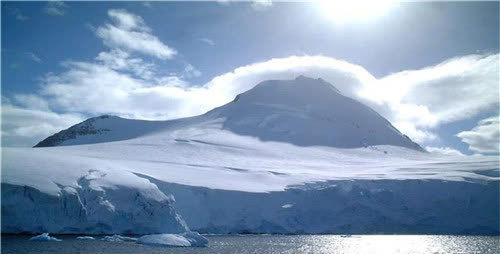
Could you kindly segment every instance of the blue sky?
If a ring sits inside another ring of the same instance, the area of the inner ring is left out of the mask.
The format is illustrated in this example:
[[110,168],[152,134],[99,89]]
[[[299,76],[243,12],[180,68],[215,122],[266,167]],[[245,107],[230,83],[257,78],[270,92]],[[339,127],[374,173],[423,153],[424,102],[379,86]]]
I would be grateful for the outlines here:
[[339,20],[332,17],[341,6],[312,3],[194,2],[69,2],[61,3],[33,2],[2,2],[2,145],[15,146],[32,145],[44,137],[92,116],[108,113],[132,118],[153,119],[167,119],[195,115],[222,104],[263,79],[293,77],[299,74],[322,77],[336,86],[345,94],[371,106],[413,139],[435,152],[472,154],[477,153],[498,153],[498,82],[499,2],[469,3],[393,3],[384,13],[368,19]]

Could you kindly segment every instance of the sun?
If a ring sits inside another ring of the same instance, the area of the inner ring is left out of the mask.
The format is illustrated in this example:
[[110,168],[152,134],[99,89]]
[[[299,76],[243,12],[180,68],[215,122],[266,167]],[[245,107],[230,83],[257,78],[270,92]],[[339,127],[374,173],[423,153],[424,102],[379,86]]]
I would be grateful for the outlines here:
[[323,0],[318,2],[318,6],[325,17],[330,20],[338,24],[358,22],[367,22],[383,15],[389,11],[394,4],[394,0]]

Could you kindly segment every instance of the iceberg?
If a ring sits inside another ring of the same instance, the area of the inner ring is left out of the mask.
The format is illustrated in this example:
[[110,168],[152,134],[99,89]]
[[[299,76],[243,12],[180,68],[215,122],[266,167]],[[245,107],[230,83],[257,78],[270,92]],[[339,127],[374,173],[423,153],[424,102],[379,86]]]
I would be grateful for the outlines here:
[[49,236],[49,234],[47,233],[43,233],[40,235],[35,236],[29,239],[32,241],[63,241],[54,237]]
[[129,237],[118,235],[114,235],[110,236],[105,236],[100,240],[114,242],[131,241],[137,241],[137,238]]
[[95,240],[95,238],[91,236],[79,236],[77,237],[76,238],[76,239],[81,240]]
[[140,237],[136,242],[140,244],[161,246],[176,247],[204,247],[208,244],[208,240],[197,232],[187,232],[179,234],[161,234],[147,235]]

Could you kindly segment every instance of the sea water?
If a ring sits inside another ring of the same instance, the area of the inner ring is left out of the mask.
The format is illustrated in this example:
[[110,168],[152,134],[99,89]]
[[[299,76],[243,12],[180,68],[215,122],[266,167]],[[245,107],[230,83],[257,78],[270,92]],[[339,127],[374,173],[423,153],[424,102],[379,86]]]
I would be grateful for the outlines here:
[[326,235],[207,235],[210,244],[206,247],[172,248],[140,245],[134,242],[111,242],[99,240],[104,236],[94,236],[96,240],[82,240],[70,235],[56,236],[63,241],[57,242],[44,242],[30,241],[30,235],[2,235],[1,242],[1,253],[27,253],[31,254],[52,253],[158,253],[216,253],[220,254],[249,253],[269,254],[284,253],[296,254],[311,253],[319,254],[326,253],[423,253],[500,253],[500,236],[461,236],[439,235]]

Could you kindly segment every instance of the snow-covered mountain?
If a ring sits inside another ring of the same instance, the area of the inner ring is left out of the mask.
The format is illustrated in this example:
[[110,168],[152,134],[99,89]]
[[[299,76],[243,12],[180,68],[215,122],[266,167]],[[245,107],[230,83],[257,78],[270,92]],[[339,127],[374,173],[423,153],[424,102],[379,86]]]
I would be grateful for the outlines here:
[[123,140],[151,134],[158,131],[191,128],[200,128],[210,122],[218,122],[221,129],[228,130],[239,135],[256,137],[264,141],[272,141],[285,142],[300,146],[326,146],[344,148],[366,147],[376,145],[394,145],[424,151],[421,147],[393,127],[390,122],[368,107],[352,99],[342,95],[334,86],[321,79],[314,79],[300,76],[293,80],[273,80],[262,82],[250,90],[237,96],[234,101],[213,110],[201,116],[171,121],[148,121],[132,120],[111,116],[103,116],[89,119],[47,138],[39,143],[34,147],[40,147],[96,143]]
[[2,232],[99,233],[159,233],[182,232],[188,228],[206,233],[475,233],[499,234],[499,163],[497,157],[479,156],[444,156],[427,153],[397,130],[388,122],[369,108],[340,94],[333,86],[321,80],[300,77],[289,81],[267,81],[238,96],[234,101],[200,116],[169,121],[138,121],[109,116],[93,118],[59,133],[39,143],[37,148],[2,148]]

